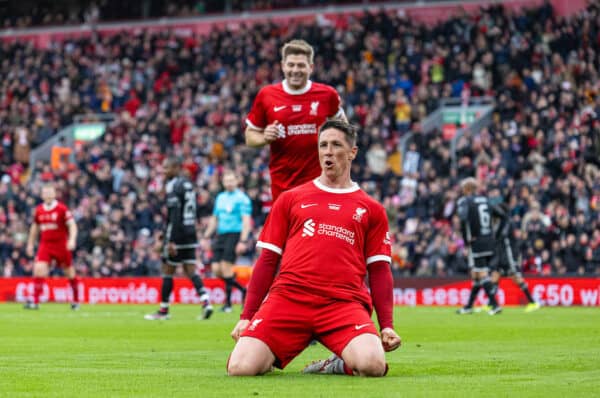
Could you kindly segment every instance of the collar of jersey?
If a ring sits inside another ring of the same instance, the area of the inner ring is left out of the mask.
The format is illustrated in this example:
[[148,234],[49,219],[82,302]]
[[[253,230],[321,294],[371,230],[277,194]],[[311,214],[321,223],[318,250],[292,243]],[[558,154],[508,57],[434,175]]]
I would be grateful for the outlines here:
[[347,193],[351,193],[359,190],[360,188],[356,182],[352,182],[352,186],[351,186],[347,188],[332,188],[327,186],[323,184],[317,178],[313,180],[313,182],[316,187],[324,191],[331,193],[342,194]]
[[312,81],[308,80],[306,85],[304,88],[297,90],[290,88],[287,82],[287,78],[282,81],[283,90],[287,93],[291,95],[298,95],[303,94],[307,92],[311,89],[312,85]]
[[48,207],[45,203],[43,203],[43,207],[45,211],[49,211],[55,208],[58,202],[56,201],[58,200],[54,200]]

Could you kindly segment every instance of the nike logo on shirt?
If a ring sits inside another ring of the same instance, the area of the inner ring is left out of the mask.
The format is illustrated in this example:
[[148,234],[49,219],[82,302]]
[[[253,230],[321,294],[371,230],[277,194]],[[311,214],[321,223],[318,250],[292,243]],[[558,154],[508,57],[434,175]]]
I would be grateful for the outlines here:
[[301,207],[302,209],[313,206],[317,206],[317,204],[316,203],[313,203],[309,204],[301,204]]
[[277,112],[287,107],[285,104],[284,106],[280,106],[276,107],[273,108],[275,112]]
[[355,329],[358,330],[359,330],[370,325],[368,322],[367,324],[357,325],[355,325]]

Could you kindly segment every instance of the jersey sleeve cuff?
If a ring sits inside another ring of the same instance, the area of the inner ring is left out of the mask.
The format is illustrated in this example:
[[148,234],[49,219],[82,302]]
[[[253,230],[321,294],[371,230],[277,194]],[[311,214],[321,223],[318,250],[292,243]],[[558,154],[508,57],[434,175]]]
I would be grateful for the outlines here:
[[260,131],[264,130],[264,127],[261,127],[257,126],[250,121],[250,119],[246,118],[246,125],[252,128]]
[[335,115],[334,115],[330,118],[336,119],[340,119],[344,117],[345,116],[345,112],[342,107],[340,107]]
[[369,257],[366,259],[366,263],[369,264],[379,261],[384,261],[390,263],[391,263],[391,257],[386,255],[376,255],[374,256]]
[[282,249],[275,245],[270,243],[259,241],[258,241],[256,245],[258,247],[262,248],[267,249],[276,253],[280,255],[282,255]]

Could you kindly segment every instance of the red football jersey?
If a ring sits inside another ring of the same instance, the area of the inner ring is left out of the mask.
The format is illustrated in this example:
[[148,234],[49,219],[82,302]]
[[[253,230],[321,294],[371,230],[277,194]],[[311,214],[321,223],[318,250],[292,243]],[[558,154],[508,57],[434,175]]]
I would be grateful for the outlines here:
[[271,288],[272,290],[283,289],[290,294],[301,294],[308,292],[324,297],[341,300],[354,301],[359,300],[371,309],[371,299],[365,284],[367,265],[379,261],[391,262],[391,243],[389,237],[387,217],[383,206],[369,196],[356,185],[348,189],[331,189],[315,180],[283,193],[275,203],[256,246],[282,254],[280,270]]
[[33,221],[39,225],[40,233],[40,244],[51,242],[66,242],[68,238],[68,231],[67,222],[73,218],[71,213],[63,203],[56,201],[50,206],[46,207],[44,203],[41,204],[36,207]]
[[318,159],[318,129],[327,119],[342,113],[340,97],[333,87],[323,84],[308,81],[307,87],[301,90],[291,90],[284,79],[283,82],[266,86],[261,89],[256,97],[246,120],[248,126],[258,129],[263,129],[268,125],[276,121],[282,124],[279,134],[279,138],[270,144],[271,153],[269,166],[271,177],[272,196],[274,201],[284,191],[314,179],[319,176],[321,171]]

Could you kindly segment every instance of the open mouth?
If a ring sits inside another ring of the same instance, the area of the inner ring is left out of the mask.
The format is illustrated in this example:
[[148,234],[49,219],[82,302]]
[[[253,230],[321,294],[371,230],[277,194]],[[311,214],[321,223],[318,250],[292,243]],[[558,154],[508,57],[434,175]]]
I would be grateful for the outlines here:
[[324,164],[326,168],[330,168],[334,165],[333,161],[329,160],[326,160],[325,159]]

